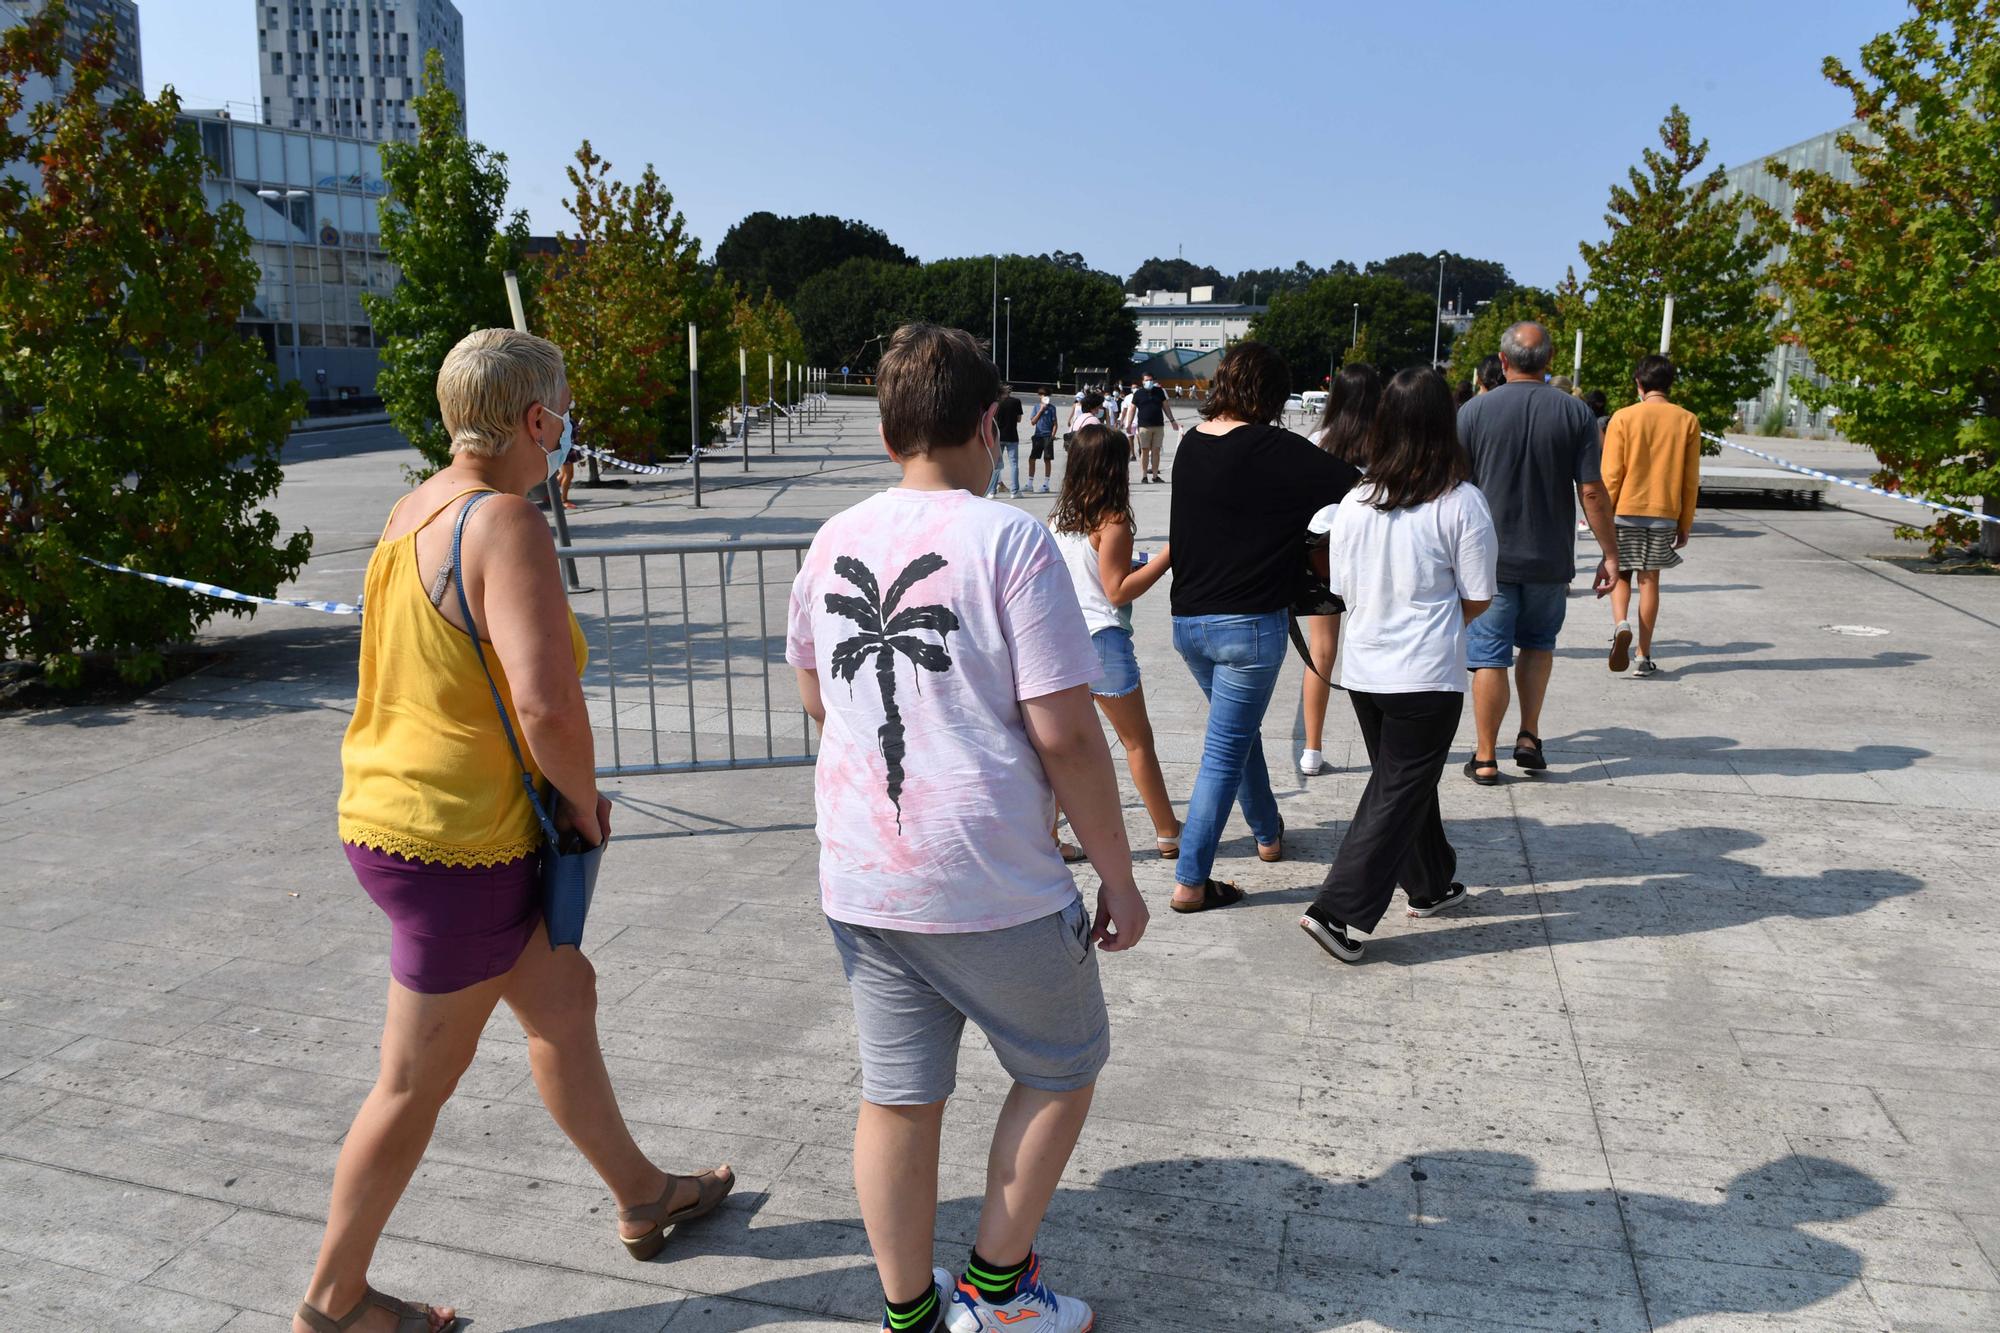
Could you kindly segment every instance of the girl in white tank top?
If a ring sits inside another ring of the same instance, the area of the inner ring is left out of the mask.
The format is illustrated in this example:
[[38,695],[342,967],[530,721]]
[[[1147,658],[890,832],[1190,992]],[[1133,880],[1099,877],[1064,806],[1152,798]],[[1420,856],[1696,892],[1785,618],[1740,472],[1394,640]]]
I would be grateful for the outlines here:
[[1129,477],[1130,444],[1125,434],[1093,421],[1077,430],[1067,458],[1062,487],[1049,521],[1100,658],[1100,677],[1090,686],[1093,698],[1114,727],[1124,749],[1130,774],[1154,824],[1160,855],[1171,860],[1178,856],[1180,824],[1168,795],[1158,761],[1133,644],[1131,604],[1168,572],[1171,552],[1165,547],[1151,559],[1132,557],[1136,522],[1130,506]]

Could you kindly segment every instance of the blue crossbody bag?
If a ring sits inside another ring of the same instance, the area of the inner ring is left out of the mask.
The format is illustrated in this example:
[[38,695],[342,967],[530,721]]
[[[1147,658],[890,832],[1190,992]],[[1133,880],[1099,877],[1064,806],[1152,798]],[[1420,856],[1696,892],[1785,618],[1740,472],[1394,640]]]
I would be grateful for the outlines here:
[[462,509],[455,526],[452,548],[454,580],[466,630],[485,674],[502,727],[520,771],[520,780],[544,833],[539,870],[542,904],[550,947],[579,946],[606,843],[590,846],[577,833],[559,834],[552,817],[556,793],[551,789],[546,798],[537,786],[528,767],[488,663],[469,604],[463,578],[462,537],[469,514],[493,492],[475,494]]

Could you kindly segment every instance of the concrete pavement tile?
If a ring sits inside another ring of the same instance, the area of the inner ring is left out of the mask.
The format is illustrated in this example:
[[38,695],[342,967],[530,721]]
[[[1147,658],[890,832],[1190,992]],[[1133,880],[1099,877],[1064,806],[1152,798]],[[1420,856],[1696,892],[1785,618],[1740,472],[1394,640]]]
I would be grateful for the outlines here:
[[[145,1329],[150,1333],[215,1333],[231,1324],[238,1311],[230,1304],[152,1288],[7,1251],[0,1251],[0,1328],[68,1333],[117,1328]],[[262,1333],[270,1333],[271,1324],[267,1315]]]
[[4,1223],[0,1223],[0,1249],[127,1282],[138,1282],[232,1214],[236,1208],[180,1194],[129,1186],[51,1167],[0,1158],[0,1191],[9,1201]]
[[1960,1330],[2000,1327],[2000,1295],[1990,1291],[1973,1291],[1941,1286],[1926,1286],[1870,1277],[1865,1280],[1866,1289],[1877,1307],[1889,1316],[1895,1329],[1923,1333],[1956,1333]]
[[1776,1269],[1641,1255],[1636,1261],[1645,1293],[1647,1312],[1654,1327],[1692,1333],[1712,1327],[1710,1321],[1735,1317],[1744,1321],[1792,1317],[1800,1328],[1875,1330],[1887,1333],[1892,1323],[1871,1299],[1857,1275]]

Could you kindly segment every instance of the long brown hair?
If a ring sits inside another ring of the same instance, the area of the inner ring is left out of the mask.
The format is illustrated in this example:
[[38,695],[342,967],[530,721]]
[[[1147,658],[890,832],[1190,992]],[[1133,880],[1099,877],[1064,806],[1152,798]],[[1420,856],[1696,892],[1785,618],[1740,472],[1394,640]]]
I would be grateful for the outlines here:
[[1434,369],[1420,367],[1401,370],[1383,391],[1369,446],[1369,470],[1360,485],[1366,487],[1366,502],[1384,513],[1437,500],[1471,477],[1470,461],[1456,434],[1456,414],[1447,382]]
[[1125,433],[1099,423],[1079,428],[1069,449],[1062,486],[1048,523],[1056,532],[1087,535],[1115,519],[1136,528],[1136,521],[1130,505],[1129,478],[1130,443]]
[[1367,465],[1367,446],[1381,395],[1381,379],[1374,367],[1364,362],[1344,366],[1333,379],[1320,426],[1319,448],[1356,467],[1365,469]]

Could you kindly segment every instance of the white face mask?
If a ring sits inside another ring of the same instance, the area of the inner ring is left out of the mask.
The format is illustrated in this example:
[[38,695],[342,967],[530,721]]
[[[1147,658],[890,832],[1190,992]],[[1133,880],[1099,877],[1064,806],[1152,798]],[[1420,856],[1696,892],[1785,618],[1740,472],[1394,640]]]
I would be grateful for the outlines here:
[[574,410],[574,403],[570,413],[556,413],[544,404],[543,411],[562,422],[562,427],[556,447],[546,455],[547,465],[546,480],[554,480],[567,461],[573,447],[573,431],[570,417]]

